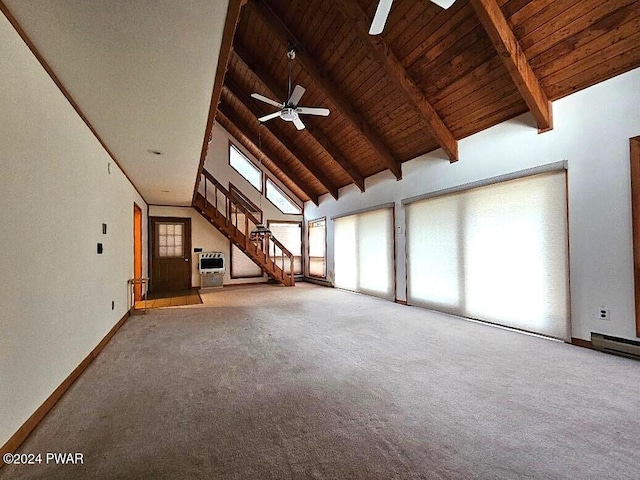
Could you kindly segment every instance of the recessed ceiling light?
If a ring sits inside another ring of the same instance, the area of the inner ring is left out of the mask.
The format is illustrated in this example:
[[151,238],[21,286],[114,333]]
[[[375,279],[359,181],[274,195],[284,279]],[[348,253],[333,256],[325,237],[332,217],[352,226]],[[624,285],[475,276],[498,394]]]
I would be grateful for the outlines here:
[[158,150],[151,149],[147,149],[147,152],[151,154],[159,156],[164,154],[162,152]]

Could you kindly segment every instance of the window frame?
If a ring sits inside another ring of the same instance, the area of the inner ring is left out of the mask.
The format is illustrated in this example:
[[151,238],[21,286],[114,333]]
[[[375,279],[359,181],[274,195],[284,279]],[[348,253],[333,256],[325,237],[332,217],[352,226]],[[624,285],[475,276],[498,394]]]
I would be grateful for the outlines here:
[[[301,275],[304,276],[305,266],[304,243],[303,241],[304,237],[303,220],[287,220],[269,219],[267,222],[267,227],[271,227],[272,224],[295,224],[300,226],[300,262],[301,266],[300,273],[294,275],[299,276]],[[326,252],[325,255],[326,258]]]
[[324,240],[324,274],[321,276],[313,274],[308,269],[308,277],[313,278],[327,280],[327,250],[328,246],[327,217],[323,216],[318,218],[307,221],[306,244],[306,253],[307,265],[309,269],[311,265],[310,246],[310,225],[317,222],[324,221],[324,227],[325,231]]
[[[280,212],[285,215],[303,215],[303,206],[298,205],[295,201],[278,186],[269,176],[265,175],[264,188],[264,197]],[[288,213],[281,210],[268,196],[268,187],[270,183],[274,188],[276,192],[280,193],[284,199],[288,200],[291,205],[299,209],[299,213]]]
[[[266,176],[263,170],[257,165],[233,142],[229,139],[228,158],[228,163],[231,168],[252,187],[263,195],[265,190],[264,188],[265,178]],[[232,165],[231,160],[231,150],[232,148],[254,168],[260,175],[260,189],[255,185],[248,179],[238,170]]]

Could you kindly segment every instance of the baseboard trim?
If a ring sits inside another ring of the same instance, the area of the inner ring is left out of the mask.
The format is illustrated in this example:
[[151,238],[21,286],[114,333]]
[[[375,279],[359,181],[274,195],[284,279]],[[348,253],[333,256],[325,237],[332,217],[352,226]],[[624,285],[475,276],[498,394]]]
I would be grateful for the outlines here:
[[[0,457],[6,453],[14,453],[49,412],[104,348],[127,320],[130,316],[129,310],[114,326],[97,345],[41,405],[0,449]],[[5,465],[4,461],[0,460],[0,469]]]
[[[261,281],[259,282],[243,282],[228,284],[223,284],[222,287],[223,288],[242,287],[259,285],[263,285],[269,283],[266,281]],[[213,287],[213,289],[217,288],[221,288],[219,287]],[[206,290],[206,287],[205,289],[202,290]]]
[[301,281],[309,283],[316,284],[322,286],[329,287],[333,288],[333,285],[328,280],[319,278],[305,276]]
[[593,349],[593,347],[591,341],[581,339],[573,337],[571,339],[571,344],[585,348]]

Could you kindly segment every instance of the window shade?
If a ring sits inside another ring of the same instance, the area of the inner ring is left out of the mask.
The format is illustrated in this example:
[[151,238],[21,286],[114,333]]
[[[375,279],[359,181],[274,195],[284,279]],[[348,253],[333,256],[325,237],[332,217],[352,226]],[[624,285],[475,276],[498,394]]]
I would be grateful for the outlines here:
[[568,295],[568,245],[566,191],[566,175],[564,171],[540,174],[412,203],[406,206],[407,278],[409,303],[559,338],[566,339],[569,328]]
[[308,253],[309,275],[312,276],[324,278],[326,277],[326,222],[325,218],[322,218],[308,222]]
[[242,252],[239,248],[232,244],[231,247],[231,267],[230,272],[231,278],[247,278],[262,277],[263,275],[261,268],[254,263],[249,257]]
[[[294,274],[302,274],[302,268],[301,245],[302,241],[301,224],[300,222],[269,222],[269,227],[274,237],[282,243],[294,256]],[[276,263],[280,266],[280,257],[276,257]]]
[[342,217],[335,219],[334,237],[335,267],[335,286],[342,288],[393,300],[395,296],[394,273],[394,245],[393,208],[384,208],[368,212]]

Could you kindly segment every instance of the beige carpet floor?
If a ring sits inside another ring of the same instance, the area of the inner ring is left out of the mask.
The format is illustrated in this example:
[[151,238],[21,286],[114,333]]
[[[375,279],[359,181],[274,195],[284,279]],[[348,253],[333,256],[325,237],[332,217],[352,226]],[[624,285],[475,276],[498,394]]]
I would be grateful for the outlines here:
[[302,284],[293,288],[265,285],[230,288],[202,294],[203,305],[154,310],[145,315],[132,317],[21,448],[21,452],[83,452],[84,465],[7,466],[0,471],[0,479],[29,478],[62,479],[492,479],[640,479],[640,362],[337,290]]

